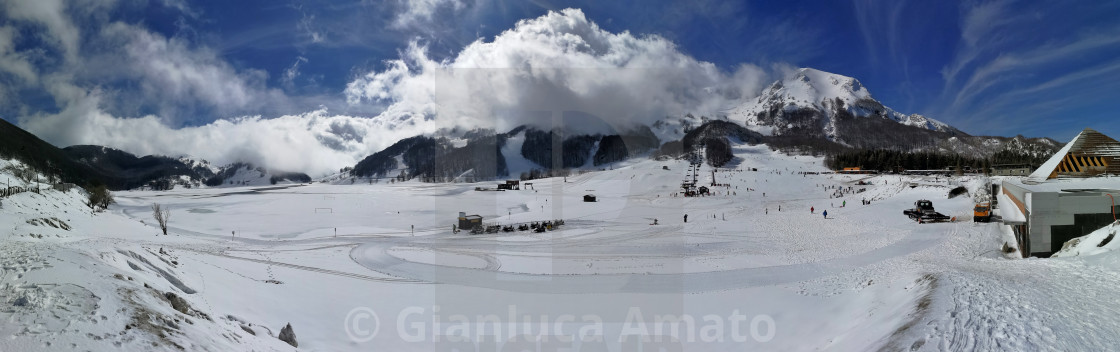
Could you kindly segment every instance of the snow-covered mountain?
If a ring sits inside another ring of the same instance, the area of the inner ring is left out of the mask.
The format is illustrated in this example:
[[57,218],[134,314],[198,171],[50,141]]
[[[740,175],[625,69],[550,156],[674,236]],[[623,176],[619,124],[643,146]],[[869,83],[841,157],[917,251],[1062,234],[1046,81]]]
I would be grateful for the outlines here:
[[[403,180],[417,178],[432,181],[456,181],[537,175],[553,170],[606,168],[610,164],[653,150],[661,144],[658,138],[648,127],[643,126],[613,134],[582,134],[563,129],[543,130],[528,126],[520,126],[504,133],[482,130],[449,138],[445,135],[433,136],[421,135],[403,139],[385,149],[366,157],[348,171],[353,177],[374,178],[390,177]],[[346,182],[328,176],[329,182]]]
[[168,189],[177,185],[188,187],[199,186],[204,181],[214,175],[212,168],[204,161],[199,162],[182,158],[177,159],[158,155],[137,156],[127,152],[103,146],[89,145],[74,145],[62,149],[73,161],[86,166],[93,170],[91,177],[105,180],[113,189],[127,189],[145,187],[160,189]]
[[789,78],[774,82],[757,97],[729,110],[727,115],[731,120],[744,123],[747,127],[768,135],[805,134],[820,135],[832,141],[844,144],[848,140],[860,137],[858,132],[872,133],[875,131],[844,131],[845,117],[874,118],[889,120],[904,125],[940,132],[964,134],[955,128],[937,120],[917,114],[908,115],[889,108],[873,98],[867,88],[854,78],[809,68],[802,68]]
[[214,175],[205,181],[205,185],[213,187],[232,186],[258,186],[282,183],[303,183],[310,182],[311,178],[306,174],[295,172],[285,172],[273,170],[269,170],[249,163],[243,163],[239,162],[221,167]]
[[987,159],[999,154],[1004,159],[1029,160],[1052,153],[1059,145],[1053,140],[1042,138],[972,136],[938,120],[916,114],[907,115],[884,106],[857,79],[804,67],[787,79],[776,81],[759,96],[729,110],[727,115],[712,117],[689,114],[667,117],[647,126],[633,126],[624,132],[594,126],[594,121],[566,121],[561,128],[545,130],[525,125],[504,133],[489,129],[444,128],[434,134],[406,138],[329,178],[330,182],[353,182],[352,177],[414,179],[439,182],[525,176],[575,169],[596,169],[653,151],[651,157],[675,157],[698,145],[722,146],[729,143],[768,144],[771,148],[801,153],[830,154],[862,149],[883,149],[958,154],[977,159]]
[[79,145],[62,149],[75,161],[88,166],[106,177],[111,177],[122,180],[113,185],[119,189],[149,188],[156,189],[170,189],[175,187],[226,186],[256,186],[280,183],[301,182],[310,182],[310,177],[303,173],[272,170],[246,163],[238,162],[219,167],[214,165],[203,159],[185,155],[175,158],[151,155],[139,157],[123,151],[101,146]]
[[[1029,138],[1020,135],[1013,137],[985,136],[970,136],[950,137],[938,146],[937,150],[946,153],[954,153],[968,156],[981,157],[991,157],[997,154],[1007,157],[1018,160],[1044,160],[1056,152],[1063,145],[1052,139],[1046,138]],[[1011,160],[1002,160],[1007,163]]]
[[182,155],[177,158],[177,160],[201,175],[209,177],[221,172],[221,168],[212,164],[207,160],[189,155]]

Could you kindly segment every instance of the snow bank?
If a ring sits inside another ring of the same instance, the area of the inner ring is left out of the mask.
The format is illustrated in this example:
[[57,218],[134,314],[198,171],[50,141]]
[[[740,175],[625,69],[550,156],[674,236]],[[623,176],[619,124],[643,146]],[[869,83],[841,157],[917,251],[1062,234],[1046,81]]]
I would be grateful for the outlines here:
[[1054,257],[1065,257],[1086,256],[1095,255],[1112,251],[1120,248],[1120,242],[1114,238],[1120,230],[1120,220],[1113,223],[1084,236],[1072,239],[1064,244],[1062,249],[1051,256]]
[[[85,205],[86,194],[79,188],[60,190],[44,184],[41,192],[26,192],[4,197],[0,217],[0,250],[0,322],[0,351],[123,350],[177,351],[186,350],[265,350],[284,351],[292,348],[269,334],[251,335],[241,325],[281,324],[281,319],[265,320],[258,318],[239,323],[228,318],[228,309],[213,309],[214,296],[205,296],[206,285],[224,285],[202,277],[199,265],[184,263],[179,250],[170,250],[173,245],[191,240],[175,236],[156,236],[159,230],[114,211],[94,213]],[[13,176],[5,166],[20,167],[18,162],[0,160],[0,179],[25,187],[31,185]],[[159,239],[161,243],[153,245],[151,241]],[[190,247],[199,247],[196,240]]]

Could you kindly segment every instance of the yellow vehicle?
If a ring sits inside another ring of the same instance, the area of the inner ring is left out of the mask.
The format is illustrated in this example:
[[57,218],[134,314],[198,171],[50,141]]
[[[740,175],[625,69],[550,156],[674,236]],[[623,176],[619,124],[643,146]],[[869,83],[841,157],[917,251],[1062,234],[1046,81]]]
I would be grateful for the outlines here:
[[983,202],[976,205],[974,209],[974,222],[990,222],[991,218],[991,206],[989,202]]

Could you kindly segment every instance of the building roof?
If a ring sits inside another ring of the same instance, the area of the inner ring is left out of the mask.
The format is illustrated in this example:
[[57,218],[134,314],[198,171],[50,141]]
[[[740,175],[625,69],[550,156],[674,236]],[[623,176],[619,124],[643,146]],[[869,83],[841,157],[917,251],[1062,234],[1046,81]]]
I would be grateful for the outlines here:
[[1120,175],[1120,142],[1092,129],[1086,128],[1043,164],[1027,178],[1028,182],[1041,182],[1070,174],[1083,172],[1079,164],[1084,164],[1084,157],[1090,157],[1094,159],[1092,163],[1102,162],[1105,166],[1101,167],[1106,174]]
[[1072,192],[1086,190],[1092,190],[1101,192],[1114,193],[1120,192],[1120,177],[1112,176],[1099,176],[1101,177],[1052,179],[1045,182],[1032,182],[1029,177],[1024,179],[1008,178],[1004,179],[1005,182],[1024,188],[1031,192]]
[[1026,224],[1026,216],[1020,211],[1018,207],[1006,194],[1001,193],[997,195],[997,199],[1000,205],[999,210],[1003,223],[1015,225],[1016,224]]

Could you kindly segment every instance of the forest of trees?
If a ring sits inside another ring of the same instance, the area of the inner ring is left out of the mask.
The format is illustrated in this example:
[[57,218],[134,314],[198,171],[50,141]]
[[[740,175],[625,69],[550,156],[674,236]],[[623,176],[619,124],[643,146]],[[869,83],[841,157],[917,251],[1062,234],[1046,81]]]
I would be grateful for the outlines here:
[[534,169],[524,172],[520,173],[520,180],[530,180],[543,178],[556,177],[563,177],[570,176],[572,173],[571,169],[552,169],[546,170],[538,169]]
[[994,154],[991,159],[993,165],[1006,164],[1028,164],[1036,166],[1039,166],[1047,160],[1051,155],[1044,153],[1019,153],[1009,150],[1004,150]]
[[282,181],[289,181],[301,183],[308,183],[312,181],[310,176],[306,174],[297,172],[275,172],[270,178],[270,184],[276,184]]
[[763,142],[764,138],[761,134],[750,130],[743,126],[732,122],[720,120],[709,120],[697,128],[689,129],[682,139],[683,146],[684,150],[692,150],[697,144],[703,144],[708,138],[726,138],[738,142],[753,145]]
[[606,164],[623,160],[629,157],[629,151],[621,136],[615,135],[608,135],[610,136],[605,136],[600,140],[599,147],[593,157],[593,162],[595,166]]
[[[622,134],[605,135],[584,135],[566,136],[558,131],[542,131],[534,129],[525,130],[525,140],[521,150],[522,156],[546,169],[561,169],[576,168],[585,165],[589,157],[592,158],[592,164],[597,166],[624,160],[630,157],[658,147],[659,143],[657,138],[647,126]],[[557,162],[553,160],[553,147],[558,140],[561,148],[560,154],[561,160]],[[593,156],[592,151],[597,141],[599,145]]]
[[[527,129],[525,133],[525,140],[521,149],[522,155],[527,159],[545,168],[570,168],[579,167],[586,163],[587,159],[599,136],[578,136],[567,138],[558,131],[543,131],[535,129]],[[561,147],[560,161],[553,161],[553,145],[558,141]]]
[[658,147],[659,142],[656,136],[647,128],[620,135],[613,135],[605,136],[600,139],[598,149],[593,157],[593,164],[597,166],[617,162]]
[[990,166],[989,160],[984,159],[972,158],[955,154],[947,154],[932,152],[905,152],[881,149],[860,150],[828,155],[825,160],[827,166],[832,169],[837,170],[847,167],[859,167],[865,170],[893,171],[902,170],[930,170],[963,167],[969,167],[975,170],[987,170]]
[[735,158],[730,142],[727,138],[708,138],[705,143],[705,155],[709,164],[714,167],[721,167]]
[[469,141],[465,146],[457,148],[450,148],[437,155],[433,161],[432,168],[422,173],[413,175],[424,177],[424,181],[446,182],[454,180],[468,171],[473,170],[470,176],[474,178],[491,179],[507,176],[509,172],[506,162],[500,151],[506,143],[506,136],[502,134],[475,138]]
[[424,136],[415,136],[398,141],[389,147],[383,150],[368,156],[356,164],[350,171],[352,175],[362,177],[384,177],[388,171],[398,168],[397,162],[395,156],[406,154],[410,154],[410,159],[405,159],[406,163],[409,161],[417,162],[417,166],[423,163],[422,151],[407,152],[413,149],[422,149],[430,152],[441,148],[436,145],[446,141]]
[[933,152],[908,152],[880,149],[856,150],[827,155],[825,161],[827,167],[837,170],[847,167],[859,167],[866,170],[892,171],[897,170],[926,170],[965,167],[977,170],[989,171],[993,165],[1008,164],[1028,164],[1036,166],[1040,165],[1050,156],[1034,155],[1005,150],[996,153],[990,158],[978,158],[959,155]]
[[672,141],[666,142],[659,147],[653,154],[652,156],[660,160],[667,158],[678,158],[684,155],[684,145],[682,141],[678,140],[674,140]]
[[710,165],[718,167],[722,166],[734,159],[732,147],[732,142],[745,143],[753,145],[763,142],[764,137],[760,134],[735,123],[721,120],[709,120],[695,129],[690,129],[678,144],[665,143],[654,155],[670,156],[674,154],[680,155],[701,146],[704,148],[707,161]]
[[[456,148],[448,139],[441,137],[435,138],[420,136],[404,139],[386,149],[368,156],[348,171],[355,177],[393,177],[401,181],[416,178],[426,182],[449,182],[472,170],[471,177],[489,179],[507,176],[509,172],[505,160],[501,154],[501,148],[506,144],[507,134],[475,135],[465,146]],[[404,165],[398,165],[396,158],[399,155]],[[392,171],[401,168],[400,172]]]

